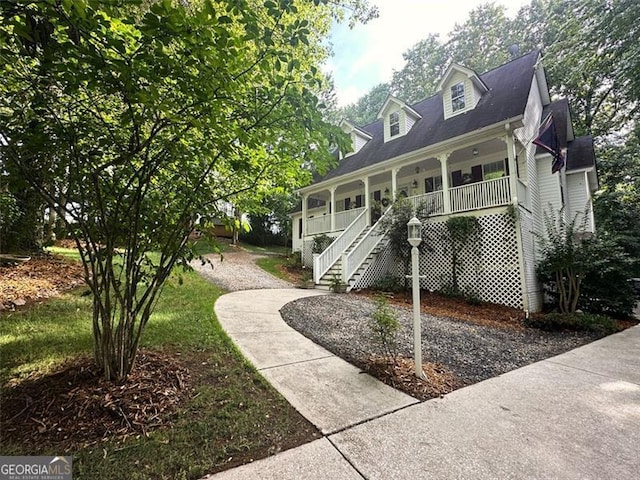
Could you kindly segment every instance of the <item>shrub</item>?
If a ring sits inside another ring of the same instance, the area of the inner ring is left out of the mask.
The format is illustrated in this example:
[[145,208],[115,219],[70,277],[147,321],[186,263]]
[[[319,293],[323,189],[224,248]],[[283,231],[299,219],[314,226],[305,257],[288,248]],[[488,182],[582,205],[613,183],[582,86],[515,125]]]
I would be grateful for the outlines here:
[[317,235],[313,237],[312,253],[319,254],[323,252],[335,239],[325,234],[320,234],[322,235]]
[[541,249],[543,260],[537,265],[537,273],[544,286],[545,293],[552,298],[560,311],[564,313],[573,313],[579,308],[587,312],[599,314],[604,313],[617,316],[626,316],[632,314],[635,303],[632,286],[629,280],[633,271],[633,264],[621,246],[611,239],[596,237],[580,238],[585,235],[576,226],[576,218],[570,222],[564,222],[561,210],[557,216],[553,215],[544,218],[548,238],[541,238]]
[[302,266],[302,252],[300,251],[293,251],[287,258],[286,265],[290,268],[301,268]]
[[547,331],[561,331],[565,330],[578,331],[589,331],[604,334],[610,334],[617,330],[615,323],[609,317],[602,315],[576,312],[572,313],[559,313],[553,312],[541,316],[535,315],[524,321],[526,325],[532,327]]
[[398,292],[403,290],[403,281],[399,278],[393,275],[387,275],[378,279],[372,284],[371,289],[378,291],[387,292]]
[[374,339],[381,349],[384,354],[397,363],[398,349],[398,333],[400,328],[400,324],[394,311],[389,306],[387,301],[384,297],[380,296],[376,299],[376,308],[372,315],[369,325],[374,335]]

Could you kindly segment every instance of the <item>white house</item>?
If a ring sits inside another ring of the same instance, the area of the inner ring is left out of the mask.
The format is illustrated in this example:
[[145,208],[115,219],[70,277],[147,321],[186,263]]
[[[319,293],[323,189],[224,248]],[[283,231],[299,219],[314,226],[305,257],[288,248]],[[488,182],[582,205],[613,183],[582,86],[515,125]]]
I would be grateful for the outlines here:
[[[535,233],[544,234],[544,212],[557,211],[564,206],[565,215],[586,214],[588,231],[594,231],[591,197],[598,185],[592,138],[574,137],[567,100],[551,101],[539,51],[533,51],[481,75],[460,65],[451,64],[438,86],[438,93],[412,106],[390,95],[375,122],[361,127],[344,120],[340,126],[352,139],[353,149],[327,174],[299,192],[302,198],[301,211],[293,213],[293,249],[301,251],[306,265],[313,265],[315,282],[327,286],[331,276],[338,275],[353,288],[364,288],[383,275],[397,272],[397,267],[372,212],[374,202],[386,206],[397,196],[406,196],[416,205],[426,200],[433,212],[424,228],[435,250],[421,257],[422,287],[439,290],[452,266],[442,239],[447,218],[457,215],[474,215],[482,226],[479,247],[467,254],[460,284],[485,300],[534,311],[542,307],[542,296],[535,276],[536,248]],[[566,154],[566,166],[554,175],[551,170],[552,156],[531,143],[538,135],[540,124],[549,114],[553,114],[559,145]],[[321,255],[312,255],[313,238],[320,233],[336,238]]]

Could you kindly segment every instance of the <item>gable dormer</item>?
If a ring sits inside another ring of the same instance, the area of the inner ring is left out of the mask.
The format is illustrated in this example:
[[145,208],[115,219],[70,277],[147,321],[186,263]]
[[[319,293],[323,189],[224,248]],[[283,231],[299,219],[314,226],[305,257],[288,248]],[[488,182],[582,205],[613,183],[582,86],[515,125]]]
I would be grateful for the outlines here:
[[344,119],[342,119],[339,125],[343,132],[349,135],[351,139],[351,150],[344,156],[349,156],[359,152],[362,147],[370,140],[373,138],[371,135],[366,132],[350,122]]
[[379,112],[378,117],[383,119],[384,127],[384,142],[386,142],[402,136],[409,132],[417,120],[421,118],[419,114],[404,102],[391,95],[390,94]]
[[487,92],[488,88],[486,85],[474,71],[458,64],[453,63],[448,68],[443,77],[439,83],[437,89],[442,93],[444,116],[444,120],[471,110],[476,106],[483,94]]

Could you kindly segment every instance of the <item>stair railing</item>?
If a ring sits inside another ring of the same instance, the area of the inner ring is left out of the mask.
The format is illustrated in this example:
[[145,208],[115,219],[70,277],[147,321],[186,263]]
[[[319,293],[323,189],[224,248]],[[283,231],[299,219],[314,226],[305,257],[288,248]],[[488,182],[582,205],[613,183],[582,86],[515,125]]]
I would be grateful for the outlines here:
[[351,278],[360,267],[365,260],[374,250],[385,236],[382,226],[382,222],[392,207],[390,206],[372,227],[349,252],[342,255],[342,283],[348,283]]
[[313,271],[314,283],[319,284],[320,280],[335,263],[342,254],[353,242],[367,226],[367,209],[365,208],[347,227],[321,254],[314,256],[313,263]]

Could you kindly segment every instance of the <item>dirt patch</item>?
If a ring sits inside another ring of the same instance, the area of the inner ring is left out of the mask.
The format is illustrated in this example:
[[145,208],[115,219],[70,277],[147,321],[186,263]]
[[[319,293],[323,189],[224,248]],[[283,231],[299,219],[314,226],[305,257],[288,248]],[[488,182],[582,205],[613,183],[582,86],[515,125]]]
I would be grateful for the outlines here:
[[65,291],[83,284],[84,272],[81,264],[55,255],[44,255],[36,257],[32,257],[29,261],[15,265],[0,266],[0,310],[13,310],[17,307],[21,307],[53,297]]
[[92,358],[86,357],[78,358],[63,365],[56,372],[15,383],[10,382],[3,389],[3,408],[0,416],[4,438],[11,443],[20,444],[30,443],[35,451],[54,447],[69,451],[90,446],[106,439],[124,440],[131,436],[146,435],[151,431],[172,425],[172,417],[181,403],[193,390],[192,371],[170,354],[143,350],[138,354],[135,367],[125,385],[117,385],[102,378]]

